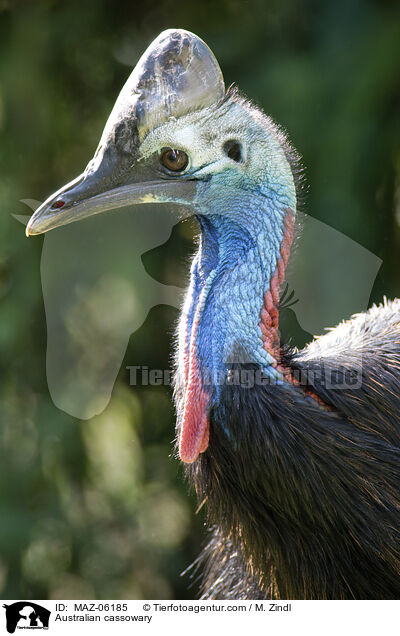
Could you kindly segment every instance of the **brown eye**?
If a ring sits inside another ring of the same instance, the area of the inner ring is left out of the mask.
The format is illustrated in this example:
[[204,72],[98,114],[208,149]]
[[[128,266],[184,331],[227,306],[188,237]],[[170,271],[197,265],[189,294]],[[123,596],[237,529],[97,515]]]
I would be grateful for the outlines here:
[[175,172],[183,171],[187,167],[189,160],[187,155],[184,151],[176,149],[168,148],[164,148],[161,152],[160,160],[162,165],[170,171]]

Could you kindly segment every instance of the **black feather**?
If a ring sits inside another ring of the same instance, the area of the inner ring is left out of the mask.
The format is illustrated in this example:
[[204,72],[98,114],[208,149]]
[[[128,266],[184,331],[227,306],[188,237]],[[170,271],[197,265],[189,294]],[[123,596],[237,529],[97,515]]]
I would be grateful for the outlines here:
[[[212,411],[209,448],[188,471],[201,501],[206,497],[212,538],[203,556],[205,563],[204,598],[371,599],[396,599],[400,595],[400,304],[398,300],[378,307],[339,326],[301,351],[287,354],[287,363],[303,382],[303,386],[263,384],[248,388],[232,384],[225,385],[219,404]],[[327,406],[323,406],[310,393],[310,388]]]

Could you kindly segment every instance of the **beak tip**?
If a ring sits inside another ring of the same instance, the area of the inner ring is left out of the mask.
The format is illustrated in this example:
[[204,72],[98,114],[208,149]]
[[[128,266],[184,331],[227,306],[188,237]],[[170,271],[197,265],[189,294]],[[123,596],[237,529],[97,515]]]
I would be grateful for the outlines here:
[[37,235],[41,233],[40,231],[35,231],[32,227],[36,224],[32,221],[34,221],[34,216],[32,216],[27,225],[25,229],[25,234],[29,239],[29,237]]
[[25,234],[28,238],[33,235],[36,234],[32,229],[33,223],[32,224],[33,217],[31,217],[31,218],[26,226],[25,230]]

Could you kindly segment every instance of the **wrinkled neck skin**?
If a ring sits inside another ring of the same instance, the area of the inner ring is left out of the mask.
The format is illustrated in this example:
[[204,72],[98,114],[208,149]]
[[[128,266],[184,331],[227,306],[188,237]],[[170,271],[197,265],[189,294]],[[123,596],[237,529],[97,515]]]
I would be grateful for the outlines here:
[[178,401],[178,430],[181,430],[180,453],[182,461],[193,462],[208,447],[208,413],[218,402],[224,383],[232,381],[232,368],[236,364],[256,363],[272,383],[281,383],[285,380],[277,361],[276,349],[262,331],[261,318],[268,292],[274,287],[275,302],[282,279],[282,248],[287,242],[288,227],[292,224],[295,205],[294,188],[282,187],[273,191],[263,192],[262,188],[243,188],[241,183],[231,197],[218,197],[218,186],[202,193],[202,205],[197,216],[201,230],[200,247],[192,263],[190,284],[180,321],[179,338],[178,381],[183,387],[182,401]]
[[265,294],[269,289],[279,260],[285,225],[286,210],[266,199],[249,197],[249,201],[241,202],[241,208],[246,210],[244,222],[226,216],[215,214],[199,217],[201,232],[200,248],[194,260],[191,275],[191,297],[187,315],[186,346],[190,343],[195,349],[203,382],[210,387],[216,400],[219,396],[221,383],[226,380],[227,368],[236,363],[257,363],[263,368],[272,381],[282,381],[281,373],[277,370],[274,352],[265,349],[263,343],[263,335],[260,327],[261,313]]

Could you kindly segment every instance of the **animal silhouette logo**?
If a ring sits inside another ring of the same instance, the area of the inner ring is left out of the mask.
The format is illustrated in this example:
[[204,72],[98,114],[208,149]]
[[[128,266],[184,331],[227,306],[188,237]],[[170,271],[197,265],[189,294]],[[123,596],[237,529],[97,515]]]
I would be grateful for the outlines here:
[[37,604],[30,601],[21,601],[9,605],[5,604],[3,606],[6,611],[6,626],[8,633],[13,634],[17,628],[20,629],[48,629],[50,616],[51,612],[47,609]]
[[[189,212],[171,205],[167,215],[165,207],[148,204],[144,216],[140,205],[120,209],[116,215],[101,215],[65,227],[45,235],[41,260],[41,278],[47,325],[46,371],[50,394],[56,406],[74,417],[88,419],[100,413],[106,408],[130,338],[144,323],[151,308],[161,304],[171,306],[179,310],[182,306],[184,290],[167,280],[163,282],[154,278],[144,265],[143,255],[166,244],[176,223],[191,216]],[[298,211],[297,215],[301,229],[301,244],[296,248],[293,261],[286,272],[286,288],[282,291],[280,308],[283,328],[292,337],[295,330],[302,340],[297,344],[301,346],[312,340],[313,335],[322,333],[327,325],[334,325],[367,308],[372,288],[381,263],[379,258],[351,239],[317,219]],[[330,293],[331,280],[341,280],[339,297]],[[24,203],[34,211],[41,202],[25,198]],[[26,223],[29,217],[17,216],[18,221]],[[138,361],[130,359],[129,364],[133,367]]]

